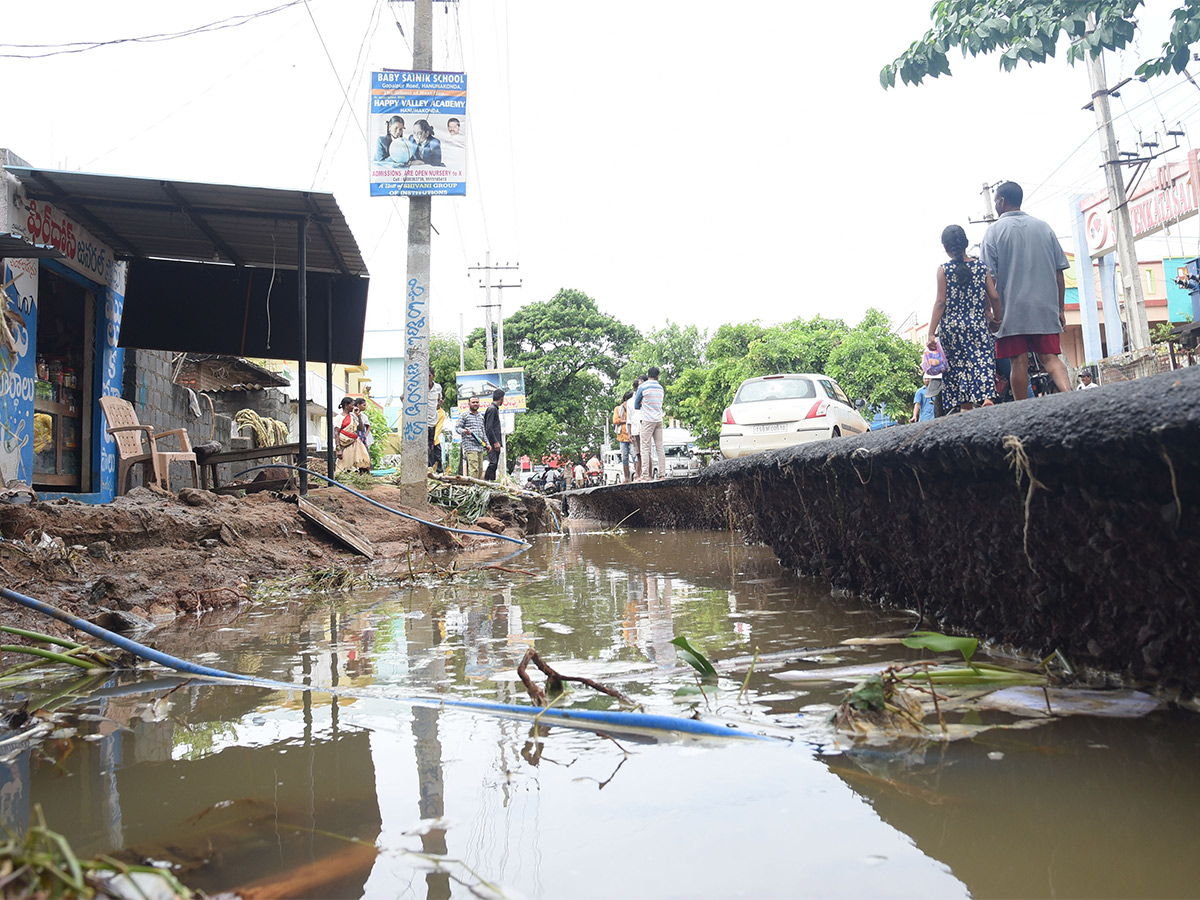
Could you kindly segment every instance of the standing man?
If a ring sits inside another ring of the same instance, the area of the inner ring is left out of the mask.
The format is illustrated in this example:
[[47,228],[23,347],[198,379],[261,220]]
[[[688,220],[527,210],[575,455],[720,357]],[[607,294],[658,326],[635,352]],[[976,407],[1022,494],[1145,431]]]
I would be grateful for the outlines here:
[[642,383],[634,397],[634,409],[640,410],[642,418],[640,429],[641,443],[641,476],[643,480],[651,480],[653,469],[650,448],[652,440],[658,462],[659,479],[664,478],[666,469],[663,441],[663,409],[664,389],[658,381],[660,370],[652,365],[647,372],[646,380]]
[[505,390],[497,388],[492,394],[492,401],[483,416],[484,429],[487,446],[488,458],[488,463],[485,480],[492,481],[496,479],[498,463],[500,458],[503,438],[500,417],[500,412],[505,395]]
[[1081,390],[1095,388],[1099,386],[1093,380],[1090,368],[1084,368],[1079,372],[1080,382],[1076,389]]
[[620,448],[621,460],[625,483],[630,482],[630,455],[631,441],[630,428],[628,422],[628,402],[633,396],[633,391],[626,391],[621,402],[613,409],[612,420],[614,425],[618,426],[617,437]]
[[925,384],[914,394],[914,404],[912,422],[929,421],[935,419],[935,407],[934,398],[929,392],[931,377],[926,374],[923,379]]
[[441,385],[435,382],[434,368],[430,364],[428,375],[427,437],[428,445],[427,465],[432,469],[440,469],[441,455],[437,442],[441,408],[444,394]]
[[1028,352],[1034,352],[1061,392],[1070,391],[1068,372],[1061,358],[1060,335],[1065,326],[1065,289],[1064,270],[1070,266],[1057,238],[1048,224],[1022,211],[1023,191],[1016,182],[1004,182],[995,191],[995,206],[1000,218],[988,228],[981,245],[981,255],[995,282],[1002,301],[1003,317],[996,338],[996,358],[1011,360],[1011,384],[1015,401],[1029,397]]
[[485,434],[484,417],[479,411],[479,398],[473,395],[468,402],[468,410],[460,415],[456,429],[462,436],[461,448],[467,476],[475,478],[483,478],[483,456],[485,448]]

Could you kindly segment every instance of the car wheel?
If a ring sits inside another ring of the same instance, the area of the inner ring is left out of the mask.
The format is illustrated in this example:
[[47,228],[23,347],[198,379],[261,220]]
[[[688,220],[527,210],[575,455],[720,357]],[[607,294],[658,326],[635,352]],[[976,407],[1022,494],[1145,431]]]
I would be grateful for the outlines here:
[[831,438],[836,438],[841,436],[840,427],[834,426],[831,433]]

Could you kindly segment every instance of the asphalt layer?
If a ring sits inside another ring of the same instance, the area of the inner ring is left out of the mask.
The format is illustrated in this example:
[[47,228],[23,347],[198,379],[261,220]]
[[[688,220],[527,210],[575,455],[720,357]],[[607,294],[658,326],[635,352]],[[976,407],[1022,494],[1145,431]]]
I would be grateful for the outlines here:
[[1041,655],[1058,650],[1075,664],[1115,672],[1124,678],[1197,693],[1200,684],[1200,369],[1189,369],[1085,391],[1028,400],[714,464],[695,478],[600,488],[569,494],[568,515],[633,526],[740,529],[747,539],[767,543],[785,567],[886,605],[917,609],[930,626],[963,632]]

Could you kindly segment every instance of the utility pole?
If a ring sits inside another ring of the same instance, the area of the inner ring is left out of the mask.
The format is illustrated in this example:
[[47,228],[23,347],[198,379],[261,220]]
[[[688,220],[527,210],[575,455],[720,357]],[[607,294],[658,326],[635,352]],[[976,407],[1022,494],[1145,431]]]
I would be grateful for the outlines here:
[[[404,302],[405,316],[405,368],[401,439],[401,495],[405,505],[420,507],[427,504],[427,469],[428,465],[427,422],[429,351],[431,198],[427,196],[409,197],[409,215],[407,251],[407,277]],[[432,67],[432,0],[414,0],[413,67],[414,71],[430,71]]]
[[[1109,103],[1109,96],[1101,53],[1086,53],[1095,116],[1102,141],[1104,165],[1110,208],[1116,236],[1116,248],[1121,267],[1122,290],[1131,347],[1135,350],[1149,347],[1150,340],[1146,309],[1122,169],[1122,163],[1113,128]],[[1089,24],[1093,29],[1096,24],[1095,13],[1090,13]]]
[[981,193],[984,200],[985,210],[985,216],[984,221],[991,223],[995,221],[996,217],[993,202],[993,194],[994,186],[984,183],[982,187]]
[[[485,263],[482,265],[468,266],[468,275],[473,271],[484,271],[484,277],[481,281],[479,287],[485,289],[485,341],[487,363],[488,369],[503,368],[503,317],[501,304],[492,304],[491,299],[491,275],[492,271],[514,270],[519,269],[519,265],[510,265],[506,262],[502,265],[492,266],[490,250],[485,252]],[[498,365],[493,349],[492,324],[491,310],[494,305],[500,307],[499,320],[499,353],[500,359]],[[519,285],[505,285],[501,283],[498,288],[514,287]]]

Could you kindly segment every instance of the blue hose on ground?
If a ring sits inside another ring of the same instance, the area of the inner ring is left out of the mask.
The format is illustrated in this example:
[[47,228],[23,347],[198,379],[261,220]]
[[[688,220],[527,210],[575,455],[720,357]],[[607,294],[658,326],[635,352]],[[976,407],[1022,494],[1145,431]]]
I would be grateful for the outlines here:
[[391,700],[416,706],[457,708],[502,717],[516,716],[564,726],[595,730],[600,727],[617,730],[631,729],[725,738],[770,739],[764,736],[739,730],[732,726],[652,714],[618,711],[572,710],[431,697],[379,697],[373,694],[333,689],[325,689],[228,672],[194,663],[158,651],[66,612],[37,599],[6,588],[0,588],[0,596],[129,652],[140,658],[192,675],[229,680],[256,686],[293,691],[321,690],[333,694]]
[[252,467],[235,474],[235,478],[248,473],[262,469],[285,468],[301,471],[324,480],[333,486],[338,487],[375,506],[397,515],[431,527],[459,534],[494,538],[518,544],[529,544],[526,541],[491,532],[465,530],[432,522],[403,512],[378,502],[327,476],[305,468],[288,464],[279,463]]

